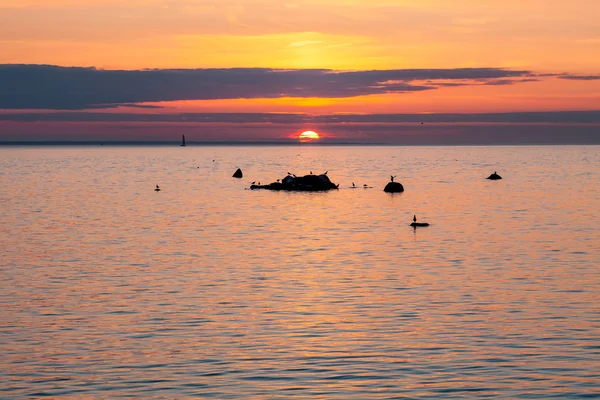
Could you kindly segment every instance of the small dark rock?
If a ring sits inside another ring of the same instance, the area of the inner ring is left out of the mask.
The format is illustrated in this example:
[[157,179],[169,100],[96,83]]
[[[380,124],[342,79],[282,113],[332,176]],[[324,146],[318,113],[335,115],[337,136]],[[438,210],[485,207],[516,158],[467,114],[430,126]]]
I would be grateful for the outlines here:
[[396,193],[403,192],[404,190],[403,186],[401,183],[397,182],[390,182],[385,186],[384,191],[384,192],[391,193]]
[[485,179],[494,180],[499,180],[503,178],[495,172],[488,177]]
[[241,169],[238,168],[233,175],[234,178],[241,178],[243,177],[243,173],[242,173]]

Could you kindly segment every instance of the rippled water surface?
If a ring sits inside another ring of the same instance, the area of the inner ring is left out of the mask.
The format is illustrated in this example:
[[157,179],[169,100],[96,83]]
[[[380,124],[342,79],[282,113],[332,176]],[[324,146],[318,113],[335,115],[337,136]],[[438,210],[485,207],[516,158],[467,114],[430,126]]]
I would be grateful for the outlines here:
[[[441,398],[592,398],[600,396],[600,147],[341,147],[319,146],[261,147],[30,147],[0,148],[0,316],[0,397],[202,398],[302,398],[325,399]],[[290,173],[301,174],[327,172],[341,190],[325,193],[289,193],[246,190],[252,181],[271,182]],[[394,196],[381,191],[392,174],[407,190]],[[432,226],[415,230],[408,226],[414,214]],[[495,170],[505,179],[493,182],[483,179]],[[230,177],[238,166],[246,174],[242,180]],[[373,189],[350,189],[351,183],[373,185]]]

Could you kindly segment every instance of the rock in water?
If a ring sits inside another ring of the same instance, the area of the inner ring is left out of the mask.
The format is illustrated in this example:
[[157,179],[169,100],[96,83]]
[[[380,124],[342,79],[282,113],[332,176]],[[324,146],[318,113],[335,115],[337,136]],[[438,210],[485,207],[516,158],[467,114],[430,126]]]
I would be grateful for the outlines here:
[[403,186],[401,183],[397,182],[390,182],[385,186],[384,191],[384,192],[391,193],[396,193],[403,192],[404,190]]
[[241,169],[238,168],[233,175],[234,178],[241,178],[243,177],[243,173],[242,173]]
[[338,189],[338,185],[332,183],[326,174],[319,175],[307,175],[300,177],[289,175],[285,177],[279,182],[275,182],[265,185],[251,185],[250,189],[284,190],[285,191],[326,191],[336,189]]
[[499,180],[503,178],[495,172],[488,177],[485,179],[494,180]]

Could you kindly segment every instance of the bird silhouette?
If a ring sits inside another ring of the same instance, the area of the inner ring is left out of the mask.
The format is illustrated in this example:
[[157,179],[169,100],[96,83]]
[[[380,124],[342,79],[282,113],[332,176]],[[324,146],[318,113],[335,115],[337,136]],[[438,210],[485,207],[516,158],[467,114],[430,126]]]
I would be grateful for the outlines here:
[[413,217],[413,222],[416,222],[417,220],[417,218],[415,214]]
[[352,183],[352,187],[355,187],[355,183],[353,181]]
[[156,185],[155,191],[160,191],[161,190],[159,186],[160,185]]
[[251,184],[255,184],[255,181],[254,181],[252,182],[251,183]]
[[324,175],[327,175],[328,171],[326,171],[325,170]]

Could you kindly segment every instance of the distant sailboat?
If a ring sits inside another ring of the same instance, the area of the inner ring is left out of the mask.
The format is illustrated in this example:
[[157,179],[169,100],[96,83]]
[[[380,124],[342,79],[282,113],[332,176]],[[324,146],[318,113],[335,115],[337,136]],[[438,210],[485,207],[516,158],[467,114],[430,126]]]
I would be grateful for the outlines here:
[[180,146],[185,147],[186,145],[185,139],[185,135],[182,135],[182,142]]

